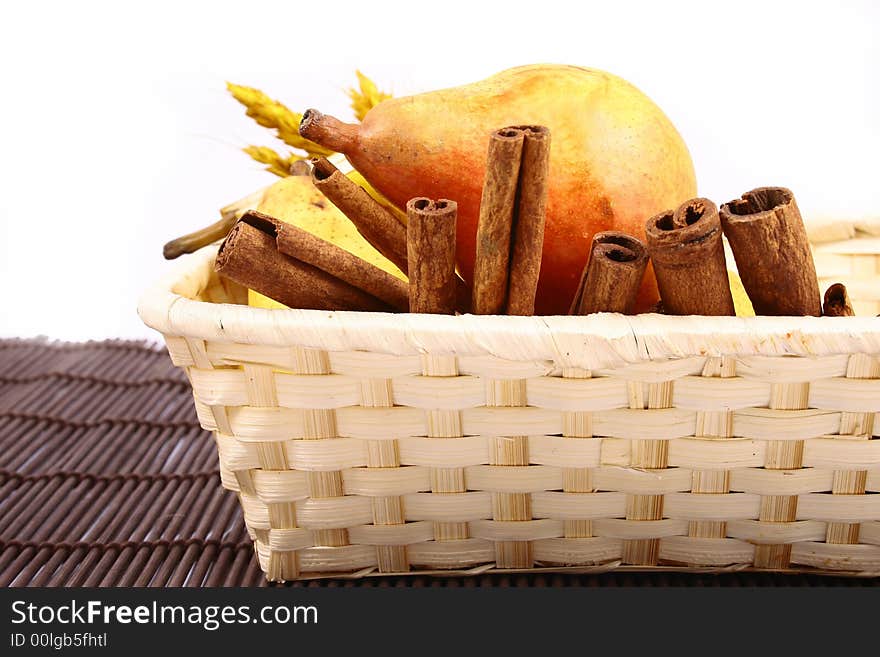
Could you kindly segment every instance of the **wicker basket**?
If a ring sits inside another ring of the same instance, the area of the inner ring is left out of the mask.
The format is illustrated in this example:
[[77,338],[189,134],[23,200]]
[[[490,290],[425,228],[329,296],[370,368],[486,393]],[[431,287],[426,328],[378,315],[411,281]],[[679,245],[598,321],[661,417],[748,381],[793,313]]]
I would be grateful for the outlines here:
[[880,217],[853,222],[815,222],[808,225],[808,230],[813,246],[814,257],[819,278],[820,287],[823,291],[831,284],[842,281],[847,284],[857,316],[880,316]]
[[[880,574],[880,358],[880,318],[705,318],[603,315],[584,317],[457,317],[256,309],[243,306],[244,290],[220,281],[212,271],[216,247],[195,254],[141,300],[141,318],[164,335],[173,362],[188,372],[201,425],[216,433],[223,486],[238,493],[261,566],[272,580],[424,570],[464,574],[499,568],[607,569],[621,567],[813,569]],[[862,310],[880,302],[876,251],[868,283],[851,287]],[[845,272],[839,250],[830,261],[843,273],[866,275],[865,263]]]

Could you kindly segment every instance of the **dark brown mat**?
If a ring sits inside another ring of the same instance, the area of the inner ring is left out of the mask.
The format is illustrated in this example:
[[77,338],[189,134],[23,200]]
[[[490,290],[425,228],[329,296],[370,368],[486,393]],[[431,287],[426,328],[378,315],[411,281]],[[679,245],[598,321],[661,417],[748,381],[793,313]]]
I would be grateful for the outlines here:
[[[181,371],[173,367],[164,349],[137,342],[114,341],[78,344],[51,343],[44,340],[0,340],[0,586],[265,586],[235,496],[220,487],[216,449],[211,435],[198,426],[187,380]],[[518,586],[752,586],[873,585],[877,580],[821,576],[742,573],[715,575],[625,572],[587,575],[561,574],[494,574],[468,578],[394,577],[298,582],[292,586],[447,587]]]

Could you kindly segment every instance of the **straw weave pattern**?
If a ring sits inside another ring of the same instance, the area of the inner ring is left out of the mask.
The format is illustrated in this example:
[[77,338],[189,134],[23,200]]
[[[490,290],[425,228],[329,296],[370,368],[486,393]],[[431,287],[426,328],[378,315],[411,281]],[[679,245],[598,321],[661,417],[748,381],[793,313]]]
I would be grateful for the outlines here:
[[174,363],[188,372],[201,425],[216,433],[223,485],[238,494],[263,567],[271,579],[292,579],[303,573],[378,569],[383,572],[483,566],[590,565],[612,562],[641,565],[671,563],[704,566],[752,565],[767,568],[797,566],[864,571],[880,571],[880,494],[880,420],[880,356],[857,354],[808,359],[784,357],[698,357],[598,372],[581,370],[535,371],[534,364],[449,356],[399,357],[361,352],[331,353],[308,349],[227,344],[170,336],[166,340]]

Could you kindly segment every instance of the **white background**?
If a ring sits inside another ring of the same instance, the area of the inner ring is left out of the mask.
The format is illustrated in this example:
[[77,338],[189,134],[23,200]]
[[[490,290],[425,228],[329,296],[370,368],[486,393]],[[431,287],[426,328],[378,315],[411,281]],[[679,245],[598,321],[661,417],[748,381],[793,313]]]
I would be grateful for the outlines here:
[[632,81],[662,107],[685,137],[695,162],[700,193],[722,203],[757,185],[791,186],[805,215],[859,216],[879,214],[880,8],[873,2],[624,2],[410,2],[289,0],[272,2],[238,2],[126,4],[3,2],[0,17],[0,336],[48,335],[55,338],[158,337],[135,316],[137,297],[167,267],[160,250],[167,239],[214,221],[219,207],[275,180],[238,150],[248,144],[271,144],[270,132],[254,125],[225,91],[225,80],[258,87],[297,110],[312,106],[345,118],[351,117],[344,92],[358,67],[397,96],[475,81],[510,66],[538,62],[570,63],[605,69]]

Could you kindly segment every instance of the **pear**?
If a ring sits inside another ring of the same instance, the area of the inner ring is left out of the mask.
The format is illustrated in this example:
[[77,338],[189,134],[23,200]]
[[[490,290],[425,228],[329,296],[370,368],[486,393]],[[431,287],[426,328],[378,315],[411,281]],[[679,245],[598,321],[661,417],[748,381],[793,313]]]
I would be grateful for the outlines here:
[[[464,279],[472,281],[477,224],[489,135],[498,128],[526,123],[549,126],[552,136],[546,229],[536,308],[538,314],[564,314],[575,294],[594,232],[616,229],[644,239],[646,220],[652,216],[697,195],[694,168],[687,147],[675,127],[655,103],[627,81],[603,71],[567,65],[540,64],[509,69],[479,82],[454,88],[387,100],[370,109],[361,124],[346,124],[312,109],[305,113],[300,129],[302,136],[345,155],[354,167],[383,195],[400,208],[412,197],[451,198],[458,203],[457,262]],[[650,266],[639,294],[638,311],[653,306],[659,296]]]

